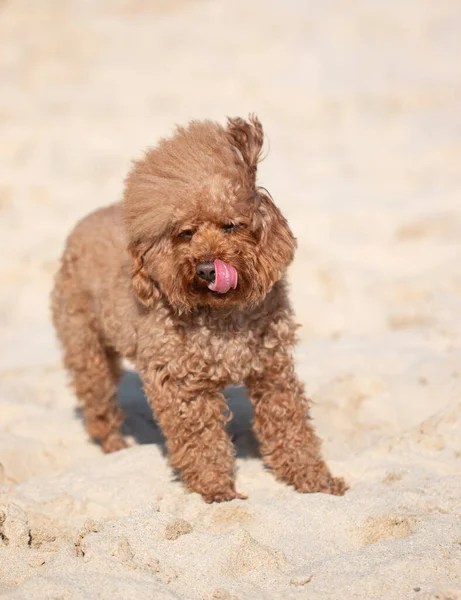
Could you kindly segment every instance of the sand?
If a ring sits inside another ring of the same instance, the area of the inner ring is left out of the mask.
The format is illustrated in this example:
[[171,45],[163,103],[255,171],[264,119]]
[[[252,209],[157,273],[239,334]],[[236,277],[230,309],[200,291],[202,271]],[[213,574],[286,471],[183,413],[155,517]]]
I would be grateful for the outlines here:
[[[0,595],[15,600],[243,599],[461,599],[461,12],[458,0],[243,1],[75,0],[7,0],[0,3],[0,242]],[[167,465],[160,434],[145,403],[138,376],[128,369],[119,394],[128,415],[126,430],[134,447],[107,457],[87,439],[62,367],[49,316],[49,291],[65,237],[76,220],[94,208],[119,200],[129,162],[176,124],[192,118],[223,118],[257,111],[266,128],[270,151],[260,170],[260,179],[284,210],[300,242],[290,277],[301,340],[296,356],[299,373],[314,401],[313,415],[332,469],[351,483],[345,498],[298,494],[263,469],[251,431],[251,411],[241,388],[227,391],[235,417],[231,427],[238,451],[237,486],[249,500],[208,506],[198,496],[186,493]]]

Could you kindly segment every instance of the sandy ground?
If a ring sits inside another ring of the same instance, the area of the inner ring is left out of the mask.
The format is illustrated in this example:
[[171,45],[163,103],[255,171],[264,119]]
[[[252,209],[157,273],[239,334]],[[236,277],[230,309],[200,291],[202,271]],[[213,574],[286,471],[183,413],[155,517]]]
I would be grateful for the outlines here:
[[[0,594],[9,599],[222,599],[461,599],[461,9],[458,0],[369,0],[285,1],[3,0],[0,4],[0,505]],[[241,389],[228,391],[235,418],[232,428],[238,450],[238,487],[250,500],[210,506],[184,491],[167,466],[160,435],[146,406],[137,375],[128,371],[119,394],[128,414],[126,432],[138,443],[128,450],[106,457],[87,440],[65,379],[48,314],[49,289],[66,234],[79,216],[119,198],[130,161],[178,122],[193,118],[243,115],[256,110],[265,125],[271,149],[259,177],[286,213],[300,242],[291,275],[293,299],[302,328],[297,360],[299,372],[315,402],[314,415],[333,471],[346,477],[352,487],[344,498],[299,494],[273,479],[258,460],[250,428],[251,412]]]

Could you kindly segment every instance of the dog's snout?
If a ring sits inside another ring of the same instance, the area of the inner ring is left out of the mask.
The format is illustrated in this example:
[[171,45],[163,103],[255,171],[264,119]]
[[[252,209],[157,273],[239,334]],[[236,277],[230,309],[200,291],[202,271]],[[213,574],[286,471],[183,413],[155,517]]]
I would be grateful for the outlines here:
[[213,283],[215,280],[215,267],[213,262],[201,262],[196,265],[196,272],[198,276],[206,281]]

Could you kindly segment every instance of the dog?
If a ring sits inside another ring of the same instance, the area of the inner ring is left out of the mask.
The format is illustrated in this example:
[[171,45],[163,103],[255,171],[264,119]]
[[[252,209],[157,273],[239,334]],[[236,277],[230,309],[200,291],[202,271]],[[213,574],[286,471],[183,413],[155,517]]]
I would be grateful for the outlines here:
[[322,492],[341,496],[347,488],[343,479],[332,476],[321,455],[321,445],[309,418],[310,403],[295,373],[292,355],[297,330],[287,292],[285,273],[294,256],[296,242],[288,224],[266,190],[256,184],[256,176],[264,139],[262,124],[253,114],[247,120],[229,117],[225,127],[213,121],[191,121],[187,127],[178,127],[172,137],[162,140],[134,164],[126,179],[122,202],[96,211],[79,222],[68,238],[52,295],[53,321],[76,394],[82,406],[87,432],[108,453],[127,447],[120,430],[124,417],[117,401],[121,357],[131,359],[140,375],[146,394],[165,437],[170,460],[189,490],[200,494],[207,503],[246,497],[236,491],[234,476],[234,450],[225,428],[230,415],[222,390],[229,384],[246,384],[254,411],[254,428],[264,462],[276,476],[302,492]]

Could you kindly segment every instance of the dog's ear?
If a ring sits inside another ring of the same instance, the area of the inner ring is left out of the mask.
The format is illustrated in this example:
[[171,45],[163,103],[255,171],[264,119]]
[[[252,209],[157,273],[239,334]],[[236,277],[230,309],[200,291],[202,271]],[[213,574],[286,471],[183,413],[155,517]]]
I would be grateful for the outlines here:
[[264,267],[268,273],[274,272],[276,278],[280,277],[283,272],[292,261],[296,247],[296,240],[286,220],[271,198],[268,192],[260,188],[258,191],[258,206],[253,217],[253,228],[257,233],[260,252],[260,260],[268,264]]
[[237,151],[238,160],[247,167],[254,183],[256,179],[256,171],[258,162],[260,157],[264,139],[263,128],[261,123],[255,115],[249,115],[249,121],[239,118],[228,118],[226,134],[231,144]]
[[161,295],[155,283],[148,273],[144,260],[144,255],[147,250],[143,250],[132,246],[129,248],[132,259],[132,266],[131,275],[132,285],[137,297],[142,304],[147,307],[153,307]]

